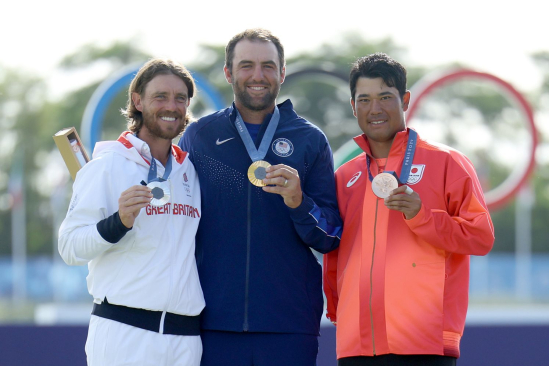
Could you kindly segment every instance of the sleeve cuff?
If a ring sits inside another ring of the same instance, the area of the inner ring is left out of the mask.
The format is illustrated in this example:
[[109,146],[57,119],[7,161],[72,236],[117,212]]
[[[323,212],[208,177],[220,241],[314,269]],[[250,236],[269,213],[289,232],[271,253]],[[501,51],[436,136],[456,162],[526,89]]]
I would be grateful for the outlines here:
[[411,219],[407,220],[404,214],[402,214],[403,217],[406,223],[410,229],[416,228],[417,227],[421,225],[425,219],[425,206],[422,204],[419,212]]
[[299,220],[300,219],[306,218],[309,216],[309,212],[313,209],[314,205],[312,199],[308,197],[305,193],[301,193],[303,195],[301,204],[297,207],[296,208],[292,208],[288,207],[290,211],[290,216],[295,219]]
[[111,244],[115,244],[121,240],[131,228],[126,228],[121,221],[118,211],[112,215],[108,218],[104,219],[97,223],[97,229],[102,238]]

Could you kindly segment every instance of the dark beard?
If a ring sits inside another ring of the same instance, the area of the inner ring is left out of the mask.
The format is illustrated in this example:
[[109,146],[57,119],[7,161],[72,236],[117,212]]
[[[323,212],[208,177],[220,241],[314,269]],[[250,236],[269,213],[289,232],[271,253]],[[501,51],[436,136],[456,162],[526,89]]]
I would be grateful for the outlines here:
[[279,91],[280,87],[276,89],[274,94],[269,92],[259,101],[254,101],[250,95],[246,90],[246,88],[241,88],[235,83],[233,83],[233,88],[235,95],[235,99],[237,100],[246,108],[253,111],[262,111],[269,108],[274,104]]
[[[179,126],[172,132],[168,131],[164,131],[160,128],[159,124],[155,122],[155,116],[149,113],[143,113],[143,123],[151,135],[161,139],[165,139],[172,140],[176,137],[180,135],[183,130],[185,126],[185,120],[181,119]],[[178,113],[177,115],[171,115],[169,116],[179,118],[181,117]]]

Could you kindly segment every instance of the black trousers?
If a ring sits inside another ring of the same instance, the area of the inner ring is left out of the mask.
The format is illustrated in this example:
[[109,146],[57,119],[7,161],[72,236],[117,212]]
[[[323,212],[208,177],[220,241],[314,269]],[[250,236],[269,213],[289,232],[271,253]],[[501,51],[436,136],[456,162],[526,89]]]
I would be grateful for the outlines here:
[[373,357],[366,356],[362,356],[342,358],[338,360],[338,366],[456,366],[457,359],[453,357],[434,355],[404,355],[386,354],[388,355],[372,356]]

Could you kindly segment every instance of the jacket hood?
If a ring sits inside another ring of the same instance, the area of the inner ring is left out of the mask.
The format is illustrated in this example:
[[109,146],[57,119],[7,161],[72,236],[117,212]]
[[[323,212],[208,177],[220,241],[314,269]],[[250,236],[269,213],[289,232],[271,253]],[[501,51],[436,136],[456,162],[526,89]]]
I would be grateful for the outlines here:
[[[110,153],[121,155],[131,161],[144,166],[149,166],[150,162],[146,155],[142,155],[138,149],[134,144],[137,142],[141,142],[146,145],[146,144],[133,135],[130,131],[124,131],[116,141],[101,141],[96,143],[92,156],[94,159]],[[188,153],[182,151],[178,146],[172,144],[172,155],[178,164],[182,164],[187,154]]]

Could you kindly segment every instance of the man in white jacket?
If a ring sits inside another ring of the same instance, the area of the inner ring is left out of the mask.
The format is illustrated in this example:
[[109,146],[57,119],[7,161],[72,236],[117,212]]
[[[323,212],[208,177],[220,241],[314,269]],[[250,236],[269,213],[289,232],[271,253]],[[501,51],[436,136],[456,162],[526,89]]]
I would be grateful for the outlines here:
[[194,166],[181,149],[172,143],[172,139],[180,134],[189,121],[188,107],[195,90],[193,78],[184,66],[170,60],[152,59],[142,67],[130,85],[128,105],[124,113],[128,120],[128,130],[115,141],[101,142],[96,145],[92,160],[78,172],[68,213],[59,230],[59,252],[68,265],[89,265],[88,290],[95,300],[85,349],[89,366],[141,365],[199,365],[202,351],[199,316],[205,304],[197,273],[195,257],[195,236],[201,213],[200,189]]

